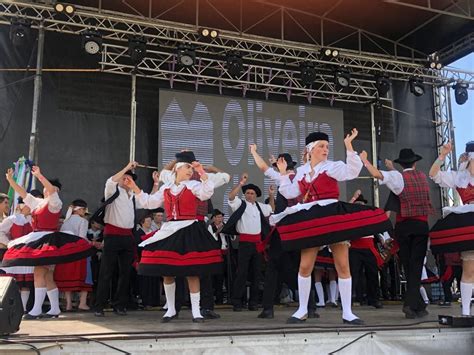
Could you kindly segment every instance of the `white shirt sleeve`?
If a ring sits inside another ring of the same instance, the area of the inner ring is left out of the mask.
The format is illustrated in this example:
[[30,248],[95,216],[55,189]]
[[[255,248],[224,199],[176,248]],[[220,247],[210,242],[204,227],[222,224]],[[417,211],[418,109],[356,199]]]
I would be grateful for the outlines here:
[[212,196],[214,192],[214,182],[210,179],[209,178],[205,181],[200,182],[192,180],[194,181],[185,182],[189,189],[190,188],[192,192],[199,200],[204,201],[209,200]]
[[43,199],[41,198],[37,198],[28,193],[24,200],[24,202],[32,211],[36,209],[43,201]]
[[160,174],[159,180],[161,181],[165,184],[172,183],[174,183],[175,179],[175,174],[170,170],[163,169]]
[[0,243],[3,244],[7,245],[9,241],[9,239],[8,235],[13,224],[16,219],[16,215],[12,215],[5,218],[0,224]]
[[270,216],[273,212],[271,206],[269,204],[265,204],[259,203],[259,205],[261,209],[264,216],[266,217]]
[[391,191],[397,195],[398,195],[403,191],[404,187],[404,182],[402,174],[398,171],[396,170],[392,170],[390,171],[381,171],[381,172],[383,176],[383,180],[379,180],[380,185],[386,185]]
[[346,163],[340,161],[332,162],[326,171],[328,176],[332,177],[338,181],[345,181],[354,179],[358,177],[362,169],[363,164],[359,156],[356,152],[352,151],[353,152],[347,151],[346,154],[347,154]]
[[52,213],[57,213],[61,211],[62,207],[62,201],[61,201],[57,192],[54,192],[53,194],[48,197],[48,210]]
[[299,172],[304,169],[302,169],[298,170],[298,171],[292,182],[291,180],[289,176],[290,175],[280,175],[279,182],[279,186],[278,191],[287,199],[291,199],[296,198],[301,195],[301,193],[298,182],[299,181],[305,176]]
[[269,178],[279,185],[280,183],[281,178],[281,174],[274,169],[270,167],[264,172],[264,175],[268,178]]
[[88,223],[88,221],[84,218],[83,217],[79,226],[79,236],[85,239],[87,239]]
[[231,208],[233,212],[237,210],[241,205],[242,204],[242,200],[237,196],[233,199],[235,200],[228,200],[228,204]]
[[105,186],[104,195],[105,199],[107,199],[113,195],[116,191],[118,183],[113,181],[111,176],[106,182]]
[[209,180],[211,180],[214,184],[214,188],[217,188],[222,186],[226,184],[230,181],[230,175],[226,173],[222,172],[217,172],[219,173],[207,173],[208,179]]
[[439,171],[432,179],[434,182],[438,184],[442,187],[451,188],[456,188],[456,182],[455,182],[457,174],[457,171]]
[[147,209],[155,209],[162,206],[164,202],[164,190],[166,186],[167,185],[163,185],[158,191],[151,195],[142,191],[137,196],[136,194],[136,199],[137,203],[139,203],[142,208]]

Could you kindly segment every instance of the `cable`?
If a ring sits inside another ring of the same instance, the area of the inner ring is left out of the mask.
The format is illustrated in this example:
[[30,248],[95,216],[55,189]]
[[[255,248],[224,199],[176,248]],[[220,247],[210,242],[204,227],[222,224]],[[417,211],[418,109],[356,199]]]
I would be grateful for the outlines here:
[[0,339],[0,340],[2,343],[13,344],[18,344],[25,345],[27,346],[37,354],[39,355],[41,354],[39,349],[35,346],[29,343],[25,342],[15,341],[3,339]]
[[131,355],[132,354],[126,351],[125,351],[113,346],[106,343],[98,340],[85,337],[81,336],[77,336],[77,338],[87,341],[91,342],[95,342],[122,353],[127,355]]
[[0,87],[0,90],[4,89],[10,86],[21,82],[28,81],[35,78],[35,75],[31,75],[33,76],[25,77],[23,78],[13,82],[9,83],[2,87]]
[[336,353],[353,344],[359,340],[367,336],[368,335],[377,334],[374,332],[368,332],[364,334],[355,339],[341,347],[334,351],[329,353],[329,355],[332,355]]

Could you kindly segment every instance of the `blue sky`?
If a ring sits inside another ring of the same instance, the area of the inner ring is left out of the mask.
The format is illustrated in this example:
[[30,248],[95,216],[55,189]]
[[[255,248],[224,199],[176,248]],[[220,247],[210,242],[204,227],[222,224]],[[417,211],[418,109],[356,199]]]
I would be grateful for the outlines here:
[[[474,139],[474,90],[468,90],[469,99],[464,105],[457,105],[454,99],[454,92],[452,89],[451,91],[452,112],[455,129],[455,134],[456,152],[458,156],[465,151],[465,143]],[[474,52],[449,65],[449,67],[474,72]]]

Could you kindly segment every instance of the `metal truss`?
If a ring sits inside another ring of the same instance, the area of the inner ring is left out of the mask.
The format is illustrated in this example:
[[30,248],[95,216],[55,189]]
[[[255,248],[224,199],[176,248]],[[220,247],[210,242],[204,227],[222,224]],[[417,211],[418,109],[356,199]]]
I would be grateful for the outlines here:
[[[313,98],[355,102],[366,102],[377,97],[374,75],[381,73],[385,74],[396,80],[407,80],[414,75],[422,77],[426,84],[440,86],[458,80],[462,80],[474,85],[474,73],[461,72],[448,68],[438,71],[427,70],[424,65],[424,60],[340,49],[340,56],[331,60],[325,60],[320,55],[321,46],[296,42],[286,41],[229,31],[220,31],[219,37],[211,41],[200,37],[196,26],[119,13],[96,8],[78,7],[72,16],[56,14],[51,5],[27,2],[0,0],[0,23],[9,24],[11,19],[15,17],[27,18],[32,21],[32,27],[37,27],[39,23],[43,24],[45,30],[79,35],[88,28],[94,28],[102,33],[104,44],[101,64],[104,71],[128,75],[134,68],[127,59],[127,43],[130,36],[139,35],[146,38],[148,47],[147,56],[137,69],[137,75],[178,82],[193,82],[196,86],[205,85],[224,87],[241,88],[244,95],[247,90],[264,91],[267,95],[275,93],[308,97],[309,102]],[[191,69],[177,67],[174,52],[176,46],[181,43],[192,44],[197,50],[197,65]],[[225,53],[231,50],[239,50],[244,58],[244,73],[238,78],[231,77],[225,70]],[[344,67],[352,72],[351,87],[342,92],[337,90],[332,80],[332,71],[338,67]],[[314,62],[317,73],[317,78],[311,87],[303,86],[298,79],[300,64],[308,61]]]
[[465,36],[439,51],[437,52],[439,56],[442,63],[448,63],[452,62],[453,58],[457,57],[459,53],[464,53],[466,54],[474,51],[474,33],[470,33]]
[[[452,117],[450,93],[450,89],[449,86],[433,87],[434,101],[434,109],[436,129],[437,146],[439,151],[443,145],[450,141],[452,142],[453,148],[451,152],[446,158],[445,163],[442,169],[448,171],[457,169],[454,128]],[[440,187],[441,197],[441,203],[442,207],[451,206],[458,203],[459,199],[457,193],[452,189]]]
[[452,0],[451,4],[445,9],[437,8],[431,5],[436,3],[436,1],[430,0],[425,0],[425,5],[420,5],[420,4],[407,1],[397,0],[384,0],[384,2],[392,4],[401,6],[408,7],[429,12],[437,14],[450,16],[470,20],[474,20],[474,15],[472,7],[472,0],[466,0],[462,1],[458,0]]

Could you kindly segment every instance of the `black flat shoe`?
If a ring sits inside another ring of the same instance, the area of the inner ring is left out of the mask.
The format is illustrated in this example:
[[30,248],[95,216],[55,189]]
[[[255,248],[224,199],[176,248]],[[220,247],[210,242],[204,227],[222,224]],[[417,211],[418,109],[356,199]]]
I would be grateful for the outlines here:
[[42,314],[36,315],[32,315],[28,313],[27,313],[23,315],[23,320],[37,320],[43,318],[43,315]]
[[417,317],[420,318],[424,317],[430,314],[429,313],[427,310],[420,310],[422,311],[417,311],[415,312]]
[[205,309],[201,311],[201,315],[206,319],[219,319],[221,316],[212,310],[208,309]]
[[105,315],[104,311],[102,310],[98,310],[94,312],[94,316],[97,317],[104,317]]
[[274,318],[274,314],[273,310],[269,309],[265,310],[263,310],[258,316],[258,318],[265,319],[272,319]]
[[204,323],[204,318],[199,318],[201,317],[195,318],[193,316],[192,322],[195,323]]
[[286,324],[300,324],[305,322],[308,316],[306,314],[302,319],[295,317],[291,317],[287,319]]
[[312,310],[308,312],[308,318],[320,318],[320,316],[316,311],[312,311]]
[[373,307],[377,309],[381,309],[383,308],[383,304],[379,301],[377,301],[373,303],[369,303],[368,305]]
[[127,313],[126,309],[114,309],[114,311],[113,311],[116,315],[125,316],[127,315]]
[[355,318],[355,319],[351,321],[344,319],[343,318],[343,322],[344,324],[357,325],[363,325],[365,324],[364,321],[359,318]]
[[58,318],[60,314],[55,314],[57,315],[51,314],[47,314],[47,313],[43,315],[43,318],[47,319],[51,319]]
[[170,317],[168,316],[164,316],[161,321],[161,323],[167,323],[174,319],[178,318],[178,314],[176,314]]

